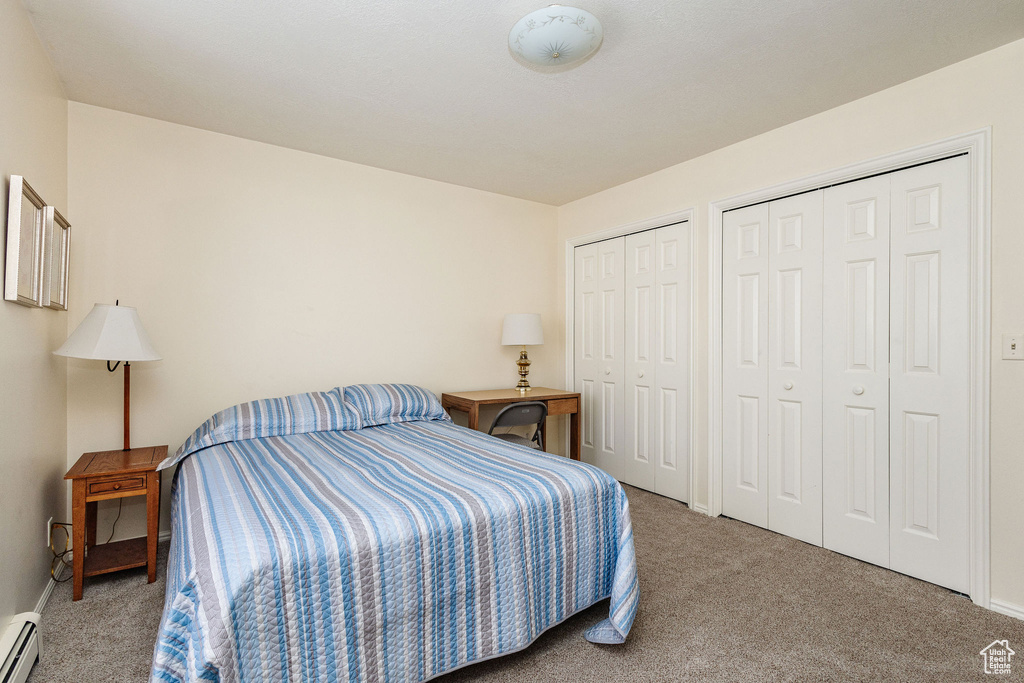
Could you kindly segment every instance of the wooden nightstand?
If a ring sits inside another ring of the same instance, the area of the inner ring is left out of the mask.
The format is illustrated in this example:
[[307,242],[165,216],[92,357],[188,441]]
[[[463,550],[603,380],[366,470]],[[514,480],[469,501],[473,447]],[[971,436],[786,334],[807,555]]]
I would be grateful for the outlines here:
[[[147,565],[149,584],[156,580],[156,556],[160,499],[160,475],[155,469],[167,455],[167,445],[111,451],[84,453],[64,477],[72,481],[73,529],[73,601],[82,599],[84,577]],[[147,536],[104,544],[96,546],[97,501],[142,495],[147,497]]]

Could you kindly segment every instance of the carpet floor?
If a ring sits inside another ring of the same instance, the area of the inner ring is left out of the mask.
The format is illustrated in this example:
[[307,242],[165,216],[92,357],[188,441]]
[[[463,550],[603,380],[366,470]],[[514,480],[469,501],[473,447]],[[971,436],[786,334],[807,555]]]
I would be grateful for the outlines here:
[[[1006,639],[1021,654],[1004,680],[1024,680],[1024,622],[979,608],[959,594],[735,521],[695,514],[680,503],[628,486],[641,585],[641,606],[625,646],[595,646],[583,640],[583,630],[608,615],[606,600],[551,629],[526,650],[462,669],[435,680],[450,683],[470,680],[509,683],[547,681],[985,681],[980,651],[995,639]],[[42,635],[44,655],[29,679],[31,683],[57,683],[87,681],[146,682],[162,607],[167,544],[161,544],[157,583],[146,585],[144,568],[87,580],[83,600],[73,604],[70,581],[57,586],[43,614]]]

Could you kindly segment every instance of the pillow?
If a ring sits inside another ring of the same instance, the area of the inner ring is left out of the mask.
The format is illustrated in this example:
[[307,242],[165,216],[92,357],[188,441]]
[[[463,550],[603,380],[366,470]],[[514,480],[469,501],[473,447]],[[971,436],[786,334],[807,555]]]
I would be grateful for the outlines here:
[[345,387],[343,392],[344,402],[354,409],[364,427],[393,423],[422,420],[451,420],[434,394],[418,386],[407,384],[359,384]]
[[343,402],[337,390],[329,392],[317,392],[293,395],[281,398],[265,399],[243,403],[221,411],[211,417],[192,434],[174,455],[164,460],[156,469],[161,470],[172,466],[191,454],[213,445],[256,438],[322,431],[358,430],[362,425],[357,414]]

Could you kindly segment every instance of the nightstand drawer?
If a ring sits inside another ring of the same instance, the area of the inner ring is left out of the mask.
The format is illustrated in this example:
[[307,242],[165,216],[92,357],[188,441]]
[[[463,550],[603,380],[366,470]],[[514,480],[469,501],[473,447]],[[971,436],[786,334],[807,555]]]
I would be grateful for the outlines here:
[[146,477],[142,476],[136,477],[129,477],[114,479],[103,481],[89,481],[87,495],[95,495],[121,492],[126,491],[144,489],[146,488]]

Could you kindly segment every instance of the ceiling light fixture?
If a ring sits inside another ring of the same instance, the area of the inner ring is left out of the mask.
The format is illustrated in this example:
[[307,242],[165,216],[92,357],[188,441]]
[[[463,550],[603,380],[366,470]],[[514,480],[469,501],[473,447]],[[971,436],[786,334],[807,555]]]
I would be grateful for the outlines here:
[[601,44],[603,37],[603,27],[594,15],[582,9],[559,5],[553,5],[527,14],[514,25],[509,35],[509,48],[514,57],[529,64],[546,67],[558,67],[577,63],[594,53]]

